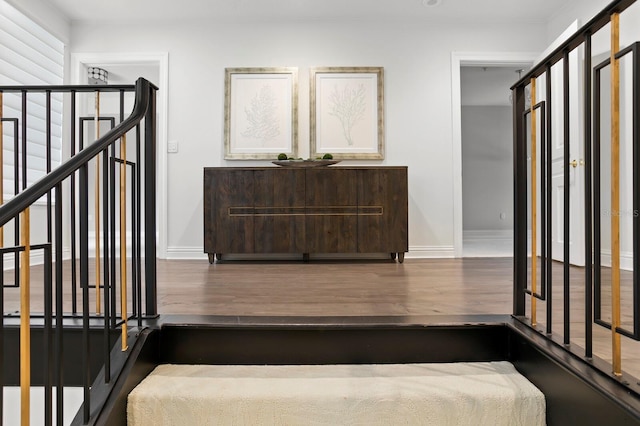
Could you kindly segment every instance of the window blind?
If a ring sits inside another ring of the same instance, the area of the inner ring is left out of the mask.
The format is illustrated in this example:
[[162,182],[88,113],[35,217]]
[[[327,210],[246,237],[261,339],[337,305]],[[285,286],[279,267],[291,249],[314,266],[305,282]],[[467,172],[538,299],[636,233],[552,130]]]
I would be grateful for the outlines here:
[[[3,0],[0,0],[0,85],[63,85],[64,67],[64,43],[48,32],[39,25]],[[29,93],[27,97],[26,107],[27,113],[27,186],[46,175],[46,93]],[[55,168],[61,161],[63,102],[63,94],[51,94],[51,168]],[[14,194],[14,146],[15,128],[13,124],[5,121],[3,128],[4,168],[4,187],[5,199]],[[21,119],[23,99],[21,93],[4,93],[3,117]],[[18,149],[20,154],[22,149],[21,121],[18,127],[19,145]],[[23,172],[19,169],[19,188],[22,189],[21,176]]]

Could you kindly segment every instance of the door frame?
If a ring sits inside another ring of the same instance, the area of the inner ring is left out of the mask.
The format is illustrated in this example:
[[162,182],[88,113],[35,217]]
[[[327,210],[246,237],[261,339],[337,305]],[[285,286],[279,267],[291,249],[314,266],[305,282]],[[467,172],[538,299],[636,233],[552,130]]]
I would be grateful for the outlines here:
[[87,66],[102,66],[106,68],[110,65],[157,65],[159,70],[159,76],[157,102],[157,112],[160,118],[160,122],[157,129],[157,196],[157,228],[156,232],[157,250],[157,257],[163,259],[167,258],[167,233],[168,229],[167,216],[168,207],[167,192],[168,183],[167,171],[168,106],[168,52],[144,53],[129,53],[107,52],[105,53],[71,53],[70,81],[74,84],[86,84],[86,76],[84,72]]
[[451,59],[452,87],[452,123],[453,201],[453,236],[454,258],[462,257],[463,253],[463,203],[462,180],[462,150],[461,91],[460,68],[464,66],[517,66],[530,67],[539,56],[539,52],[452,52]]

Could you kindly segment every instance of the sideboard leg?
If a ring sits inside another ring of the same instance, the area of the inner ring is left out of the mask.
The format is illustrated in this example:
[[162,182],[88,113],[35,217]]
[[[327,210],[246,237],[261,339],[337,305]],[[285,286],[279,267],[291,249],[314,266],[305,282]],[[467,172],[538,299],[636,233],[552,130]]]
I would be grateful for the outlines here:
[[214,254],[215,253],[208,253],[208,259],[210,264],[213,264],[215,259]]
[[404,258],[405,254],[404,252],[399,252],[398,255],[398,259],[399,263],[403,263],[404,262]]
[[303,253],[303,261],[306,263],[310,262],[309,261],[309,253]]
[[222,260],[222,253],[216,253],[216,258],[218,261]]
[[396,254],[395,252],[391,252],[390,254],[390,258],[391,260],[395,260],[396,258]]

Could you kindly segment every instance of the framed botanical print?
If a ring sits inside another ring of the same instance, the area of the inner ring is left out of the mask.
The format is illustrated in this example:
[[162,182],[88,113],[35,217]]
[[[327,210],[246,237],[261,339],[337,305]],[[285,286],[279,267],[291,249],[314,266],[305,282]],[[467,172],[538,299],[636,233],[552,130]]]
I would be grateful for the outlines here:
[[297,68],[225,68],[225,115],[224,119],[225,159],[275,159],[281,152],[293,157],[297,152],[297,121],[298,97]]
[[313,157],[321,156],[326,153],[331,153],[335,159],[384,159],[384,73],[382,67],[327,67],[310,69],[310,150]]

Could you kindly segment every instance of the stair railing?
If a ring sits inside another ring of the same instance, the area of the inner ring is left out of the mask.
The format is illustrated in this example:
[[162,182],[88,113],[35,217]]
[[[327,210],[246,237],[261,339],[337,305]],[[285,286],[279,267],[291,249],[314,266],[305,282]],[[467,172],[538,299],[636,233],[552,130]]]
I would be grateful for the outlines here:
[[[568,351],[640,394],[640,383],[632,375],[623,372],[621,336],[640,342],[640,175],[640,42],[630,42],[621,49],[621,16],[636,0],[615,0],[528,72],[512,87],[514,144],[514,182],[515,216],[513,313],[516,318]],[[572,228],[584,238],[584,268],[575,266],[571,260]],[[611,354],[594,351],[594,334],[608,329],[611,340]],[[572,187],[584,167],[584,205],[573,205],[571,201]],[[632,243],[626,270],[621,266],[621,237]],[[584,212],[584,227],[577,229],[570,214],[574,211]],[[626,61],[626,86],[622,89],[621,64]],[[573,157],[577,143],[583,146],[584,158]],[[627,99],[626,118],[621,114],[622,92]],[[626,291],[621,291],[621,272],[626,276]],[[581,136],[572,132],[571,122],[581,128]],[[558,151],[558,146],[563,147],[557,163],[551,153]],[[620,172],[624,162],[631,180]],[[594,51],[595,37],[604,47]],[[631,224],[626,235],[621,220]],[[605,55],[605,59],[596,65],[593,61]],[[580,306],[571,305],[573,300],[581,300]],[[571,93],[580,92],[579,101]],[[623,120],[627,130],[622,134]],[[594,324],[605,329],[595,329]]]
[[[141,77],[134,85],[88,86],[0,86],[0,142],[13,137],[15,195],[4,204],[4,184],[0,204],[0,229],[14,225],[14,247],[4,247],[5,233],[0,230],[0,267],[4,268],[6,255],[14,256],[14,271],[0,271],[0,305],[6,314],[13,290],[19,290],[20,344],[20,419],[22,425],[30,425],[30,392],[33,385],[31,357],[36,356],[43,360],[44,424],[52,425],[55,411],[56,424],[63,425],[64,362],[70,351],[82,351],[83,423],[88,424],[91,419],[90,388],[98,371],[92,371],[91,364],[102,366],[105,381],[110,381],[110,352],[114,342],[114,331],[120,328],[121,351],[127,351],[131,333],[127,327],[130,320],[137,319],[139,327],[143,318],[157,315],[156,277],[156,87]],[[52,126],[51,121],[52,106],[62,95],[70,102],[64,106],[64,115],[71,116],[63,130],[69,132],[70,158],[52,170],[51,153]],[[45,134],[46,176],[27,186],[28,163],[39,155],[29,157],[29,132]],[[109,92],[119,94],[119,124],[115,125],[115,118],[100,116],[100,95]],[[66,325],[76,323],[82,318],[82,348],[65,348],[63,331]],[[90,360],[91,348],[90,329],[95,330],[97,323],[102,329],[102,360]],[[93,117],[78,117],[80,94],[95,95],[96,106]],[[40,327],[43,333],[42,354],[31,347],[32,329]],[[45,123],[31,123],[28,108],[45,108]],[[0,347],[5,347],[7,327],[12,315],[0,317]],[[42,313],[32,309],[32,290],[42,291]],[[130,117],[124,117],[125,93],[136,95]],[[21,108],[4,107],[3,97],[19,95]],[[46,198],[45,215],[34,223],[31,216],[34,206],[41,207]],[[85,122],[93,122],[95,133],[85,144]],[[43,266],[31,265],[34,252],[43,252]],[[6,362],[0,350],[0,383],[7,385],[2,366]],[[0,146],[0,183],[4,177],[3,157],[4,146]],[[100,137],[100,129],[105,117],[112,127]],[[3,392],[0,388],[0,425],[2,421]],[[127,156],[127,137],[135,138]],[[95,268],[95,284],[90,282],[90,268]],[[34,245],[33,237],[39,235],[45,242]],[[90,219],[95,223],[94,236],[89,231]],[[90,309],[90,298],[96,299],[95,312]],[[81,306],[78,312],[78,286],[81,291]],[[42,289],[33,286],[33,282],[42,280]],[[91,197],[96,202],[92,211],[89,206]],[[95,166],[94,173],[90,174],[90,164]],[[54,408],[53,387],[56,391]]]

